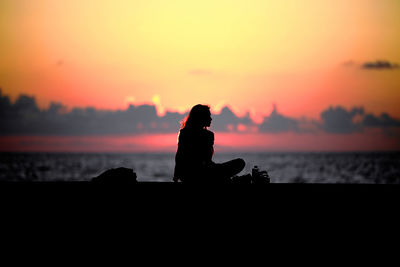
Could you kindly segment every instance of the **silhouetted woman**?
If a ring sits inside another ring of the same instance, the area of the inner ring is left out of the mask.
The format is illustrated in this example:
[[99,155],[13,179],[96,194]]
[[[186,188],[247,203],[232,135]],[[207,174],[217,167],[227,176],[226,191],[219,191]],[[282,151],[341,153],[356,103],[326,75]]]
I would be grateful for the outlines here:
[[229,182],[231,177],[243,170],[245,163],[243,159],[236,159],[223,163],[213,163],[212,158],[214,151],[214,133],[206,128],[210,127],[212,119],[209,106],[198,104],[193,107],[187,117],[183,122],[178,138],[178,146],[175,158],[174,181],[191,182]]

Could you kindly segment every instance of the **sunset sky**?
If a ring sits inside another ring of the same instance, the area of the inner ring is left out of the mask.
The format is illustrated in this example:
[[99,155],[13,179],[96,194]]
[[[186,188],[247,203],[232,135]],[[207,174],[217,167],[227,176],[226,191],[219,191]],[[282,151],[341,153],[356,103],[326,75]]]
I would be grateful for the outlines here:
[[[259,123],[272,112],[273,103],[283,115],[296,118],[305,117],[318,120],[322,110],[338,105],[349,109],[362,106],[367,111],[377,115],[385,112],[400,120],[400,0],[297,0],[277,1],[255,0],[205,0],[199,1],[177,0],[112,0],[0,0],[0,89],[14,101],[21,94],[33,95],[41,108],[47,108],[51,101],[61,102],[69,107],[92,107],[111,110],[124,109],[130,104],[154,103],[160,116],[168,110],[184,112],[197,103],[209,104],[215,113],[227,104],[239,117],[249,112],[253,120]],[[388,66],[373,65],[379,60],[387,62]]]

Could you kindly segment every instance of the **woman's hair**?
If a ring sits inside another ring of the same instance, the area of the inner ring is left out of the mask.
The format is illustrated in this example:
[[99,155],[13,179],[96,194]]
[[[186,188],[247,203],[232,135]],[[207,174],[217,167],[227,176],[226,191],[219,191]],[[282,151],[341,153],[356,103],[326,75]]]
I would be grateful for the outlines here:
[[181,129],[186,128],[202,128],[206,127],[205,123],[206,121],[210,115],[210,106],[206,105],[198,104],[193,107],[192,108],[188,115],[185,119],[181,121]]

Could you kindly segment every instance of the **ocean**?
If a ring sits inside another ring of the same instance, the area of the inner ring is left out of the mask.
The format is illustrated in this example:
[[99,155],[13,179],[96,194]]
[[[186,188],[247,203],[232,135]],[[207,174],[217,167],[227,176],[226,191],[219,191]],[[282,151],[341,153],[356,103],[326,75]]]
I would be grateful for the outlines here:
[[[349,183],[400,184],[400,152],[357,152],[335,153],[299,152],[293,153],[279,152],[271,153],[221,153],[214,155],[213,161],[217,163],[240,157],[246,161],[245,169],[238,175],[250,173],[253,166],[257,165],[260,170],[266,170],[269,174],[272,183]],[[123,167],[132,169],[136,172],[138,181],[171,182],[174,168],[174,153],[0,153],[0,181],[89,181],[94,177],[111,168]]]

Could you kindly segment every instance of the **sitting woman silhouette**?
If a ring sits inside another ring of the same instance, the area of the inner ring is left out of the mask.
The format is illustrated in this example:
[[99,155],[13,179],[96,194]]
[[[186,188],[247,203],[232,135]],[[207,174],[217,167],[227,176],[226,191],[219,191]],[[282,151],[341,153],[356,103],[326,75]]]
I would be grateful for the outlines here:
[[218,182],[227,182],[231,181],[231,177],[242,171],[245,165],[244,160],[239,158],[223,163],[215,163],[211,160],[214,153],[214,133],[206,128],[210,127],[212,119],[209,106],[198,104],[193,107],[187,117],[182,123],[178,138],[178,146],[175,158],[174,181],[191,182],[209,182],[213,183]]

